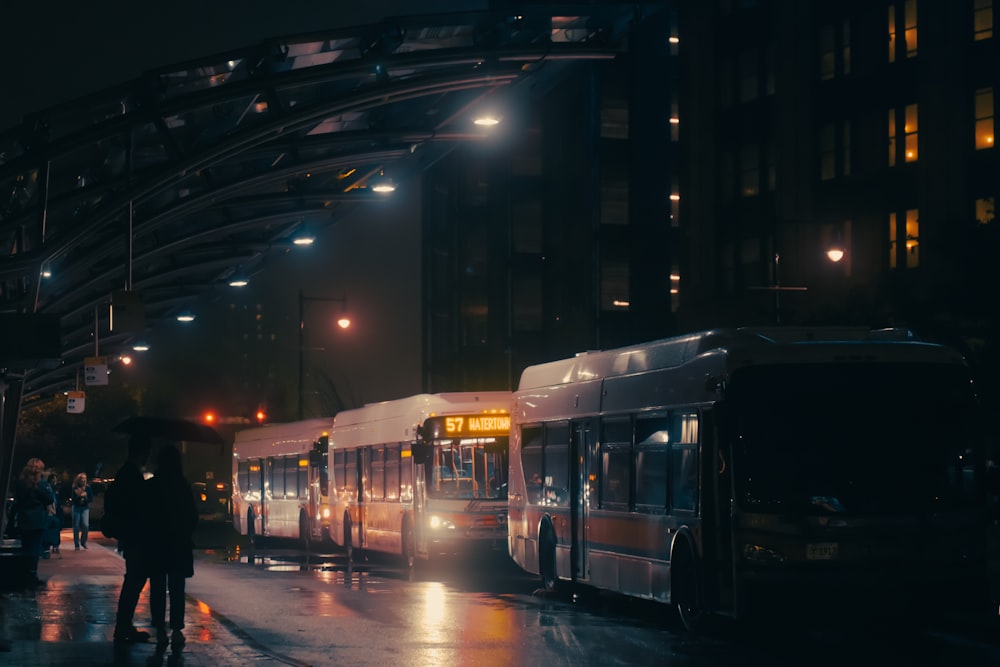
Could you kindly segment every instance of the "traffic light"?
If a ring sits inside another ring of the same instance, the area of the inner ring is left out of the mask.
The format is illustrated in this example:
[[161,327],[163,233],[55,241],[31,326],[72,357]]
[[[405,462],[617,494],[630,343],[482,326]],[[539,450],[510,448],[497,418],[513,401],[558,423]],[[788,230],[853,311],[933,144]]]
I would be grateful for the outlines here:
[[259,424],[261,424],[265,421],[266,417],[265,413],[262,409],[258,409],[256,413],[256,419],[258,423]]
[[206,411],[203,415],[203,422],[210,425],[214,425],[217,419],[215,413],[211,411]]

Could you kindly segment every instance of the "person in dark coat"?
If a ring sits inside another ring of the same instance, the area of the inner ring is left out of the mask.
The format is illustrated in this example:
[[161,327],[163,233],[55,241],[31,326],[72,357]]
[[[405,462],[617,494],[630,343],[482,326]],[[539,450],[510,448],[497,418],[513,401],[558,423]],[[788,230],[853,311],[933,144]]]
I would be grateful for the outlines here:
[[129,438],[127,459],[115,476],[115,480],[105,493],[105,517],[102,521],[114,519],[115,535],[124,558],[126,568],[118,602],[114,635],[114,644],[128,644],[147,641],[151,634],[133,627],[134,615],[138,601],[149,575],[149,546],[150,524],[146,509],[148,502],[145,492],[146,488],[142,470],[151,452],[151,442],[148,436],[133,435]]
[[186,578],[193,576],[193,532],[198,521],[198,514],[191,486],[183,474],[181,454],[173,445],[165,445],[158,450],[156,473],[146,482],[150,524],[156,527],[150,539],[150,606],[153,625],[156,629],[158,645],[167,644],[166,619],[167,590],[169,590],[170,628],[170,642],[175,652],[185,644],[184,626]]
[[43,535],[48,519],[48,506],[54,503],[54,498],[45,485],[41,483],[45,464],[35,457],[27,463],[16,481],[15,488],[16,519],[21,538],[21,551],[28,557],[27,578],[27,587],[32,588],[43,587],[45,583],[38,575],[38,565],[42,550]]
[[50,473],[42,484],[45,489],[53,497],[53,504],[49,505],[46,529],[43,533],[42,558],[47,559],[52,554],[58,555],[61,538],[62,519],[60,515],[60,510],[58,488],[58,479],[56,474]]

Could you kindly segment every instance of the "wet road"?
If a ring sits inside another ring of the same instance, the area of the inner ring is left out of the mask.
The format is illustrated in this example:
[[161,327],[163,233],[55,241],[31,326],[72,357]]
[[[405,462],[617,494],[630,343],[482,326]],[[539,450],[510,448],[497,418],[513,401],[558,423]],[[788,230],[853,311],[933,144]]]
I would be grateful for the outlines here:
[[792,631],[760,625],[752,629],[723,625],[705,636],[692,637],[681,630],[664,606],[586,591],[576,595],[547,595],[536,592],[536,583],[503,555],[481,556],[471,564],[454,562],[419,568],[412,575],[392,558],[370,557],[349,568],[346,557],[332,548],[308,553],[287,543],[270,541],[254,549],[232,538],[225,544],[199,550],[195,577],[189,581],[188,592],[222,615],[228,625],[291,665],[527,665],[669,665],[681,667],[732,665],[941,665],[971,667],[1000,665],[1000,634],[994,618],[980,624],[919,631],[875,624],[856,629]]

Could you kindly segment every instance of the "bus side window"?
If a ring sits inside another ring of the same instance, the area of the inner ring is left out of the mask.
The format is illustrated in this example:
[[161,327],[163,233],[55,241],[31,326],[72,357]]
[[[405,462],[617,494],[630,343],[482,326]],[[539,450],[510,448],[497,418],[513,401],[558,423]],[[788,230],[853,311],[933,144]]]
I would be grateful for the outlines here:
[[386,447],[385,462],[385,496],[386,500],[393,501],[399,500],[400,483],[399,479],[400,465],[400,445],[390,445]]
[[602,458],[601,475],[601,507],[628,508],[630,496],[632,462],[631,458],[632,428],[630,418],[605,419],[602,426],[603,436],[601,447]]
[[569,498],[568,479],[569,457],[569,422],[560,421],[545,425],[545,439],[543,451],[544,488],[543,486],[544,504],[551,506],[568,506]]
[[665,416],[656,418],[636,420],[636,507],[646,507],[646,511],[663,510],[667,507],[667,489],[669,434],[669,419]]
[[529,427],[521,427],[522,440],[521,455],[522,463],[525,479],[527,502],[535,504],[540,501],[542,494],[542,430],[540,426],[533,426]]
[[671,455],[673,508],[679,510],[693,511],[697,510],[698,465],[697,460],[699,433],[698,413],[694,412],[679,413],[675,416],[674,433],[676,437],[673,444]]

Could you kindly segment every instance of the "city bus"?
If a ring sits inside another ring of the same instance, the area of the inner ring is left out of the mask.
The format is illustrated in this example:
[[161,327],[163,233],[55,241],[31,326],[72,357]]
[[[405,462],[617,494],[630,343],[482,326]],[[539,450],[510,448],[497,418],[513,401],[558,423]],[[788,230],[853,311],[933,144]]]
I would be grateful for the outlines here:
[[591,352],[525,368],[514,396],[510,458],[508,547],[513,560],[550,590],[575,584],[661,602],[675,608],[683,625],[694,631],[707,619],[795,616],[809,619],[906,610],[984,609],[988,603],[983,431],[969,368],[956,351],[890,330],[869,333],[847,329],[832,332],[838,340],[823,340],[824,331],[754,331],[743,329],[706,331],[613,350]]
[[267,425],[241,431],[236,434],[233,447],[232,511],[234,529],[254,541],[258,537],[290,538],[300,540],[306,547],[325,538],[328,532],[330,510],[328,494],[327,451],[329,433],[333,422],[332,418],[315,418],[296,422]]
[[507,486],[511,392],[426,393],[337,413],[330,436],[329,459],[331,509],[330,538],[353,558],[355,548],[399,555],[411,569],[417,559],[426,560],[446,554],[506,548]]

